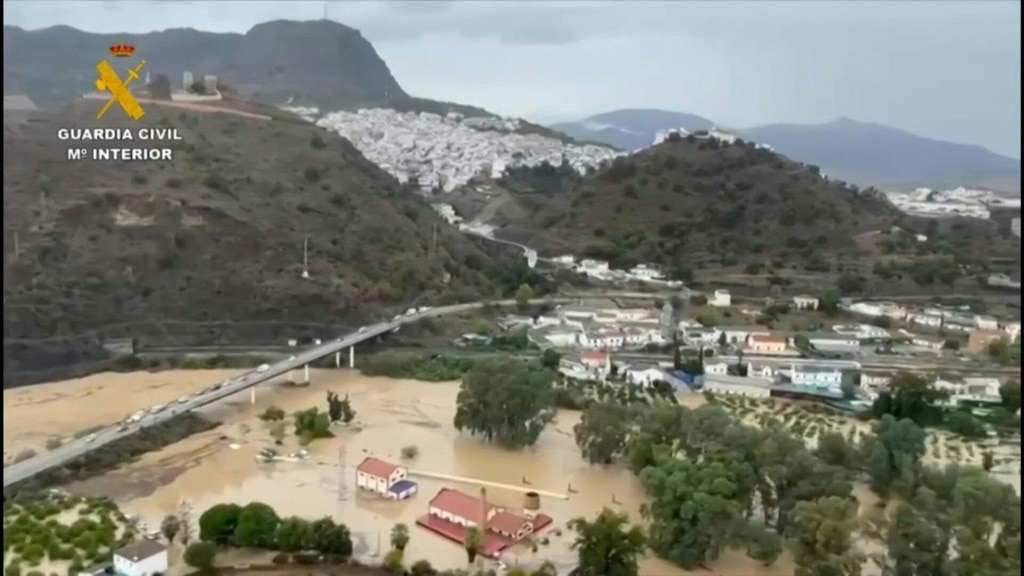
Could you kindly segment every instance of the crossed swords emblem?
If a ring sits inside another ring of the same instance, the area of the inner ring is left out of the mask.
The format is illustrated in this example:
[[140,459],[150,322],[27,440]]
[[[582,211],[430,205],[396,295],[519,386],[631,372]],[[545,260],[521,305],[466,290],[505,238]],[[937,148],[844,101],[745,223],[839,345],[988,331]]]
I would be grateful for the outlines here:
[[128,87],[133,80],[139,79],[139,73],[147,63],[143,59],[134,69],[130,68],[127,70],[128,78],[123,82],[108,61],[102,60],[96,67],[100,77],[95,80],[95,87],[102,92],[110,91],[111,96],[97,115],[96,119],[101,119],[115,102],[119,103],[128,116],[137,120],[146,114]]

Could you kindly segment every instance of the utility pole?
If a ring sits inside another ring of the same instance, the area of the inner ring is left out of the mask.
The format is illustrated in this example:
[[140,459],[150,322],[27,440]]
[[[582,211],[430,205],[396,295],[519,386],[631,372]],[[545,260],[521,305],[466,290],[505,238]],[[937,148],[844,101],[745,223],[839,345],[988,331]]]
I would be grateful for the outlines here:
[[16,230],[13,234],[14,252],[14,259],[16,262],[19,258],[20,254],[19,234]]
[[323,6],[323,18],[324,20],[328,20],[328,4],[326,1]]
[[304,237],[303,252],[303,263],[302,278],[307,279],[309,278],[308,265],[308,236]]

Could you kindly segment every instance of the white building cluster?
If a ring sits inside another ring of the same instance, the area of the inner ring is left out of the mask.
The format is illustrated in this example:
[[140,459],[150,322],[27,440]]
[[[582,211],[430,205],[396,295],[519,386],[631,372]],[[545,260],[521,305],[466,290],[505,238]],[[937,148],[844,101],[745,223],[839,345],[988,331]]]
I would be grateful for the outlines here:
[[665,274],[656,265],[644,264],[639,264],[627,270],[619,269],[612,269],[607,261],[592,259],[577,259],[575,255],[568,254],[551,258],[551,262],[557,266],[570,269],[575,272],[597,280],[609,282],[637,281],[658,284],[672,288],[683,287],[683,282],[668,280]]
[[913,308],[886,301],[862,301],[840,306],[849,312],[871,318],[885,317],[929,328],[940,328],[967,333],[977,330],[993,331],[1002,330],[1012,342],[1020,335],[1020,321],[1002,320],[989,315],[973,313],[968,307],[953,307],[934,305]]
[[990,207],[1020,207],[1020,199],[1003,198],[987,190],[978,190],[959,187],[952,190],[934,190],[927,188],[918,188],[911,192],[890,192],[886,195],[898,209],[913,215],[937,217],[942,216],[956,216],[986,219],[990,217]]
[[499,179],[508,167],[541,165],[544,161],[557,166],[565,162],[581,173],[621,154],[609,148],[592,145],[567,145],[558,140],[534,134],[522,134],[514,131],[521,128],[519,121],[497,118],[463,118],[461,114],[450,113],[446,116],[428,113],[398,112],[387,109],[363,109],[356,112],[330,112],[316,122],[318,126],[335,131],[349,140],[370,160],[402,182],[416,182],[426,193],[438,189],[449,192],[482,174]]

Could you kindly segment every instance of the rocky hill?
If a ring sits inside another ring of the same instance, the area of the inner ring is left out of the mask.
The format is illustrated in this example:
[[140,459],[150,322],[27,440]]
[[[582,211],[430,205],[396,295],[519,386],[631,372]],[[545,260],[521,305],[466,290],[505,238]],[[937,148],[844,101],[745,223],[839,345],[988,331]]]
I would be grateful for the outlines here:
[[[565,178],[551,170],[552,186],[535,181],[544,175],[539,171],[516,195],[520,207],[525,207],[525,216],[508,221],[498,235],[526,243],[551,255],[566,252],[612,261],[613,265],[628,266],[639,262],[660,264],[684,278],[687,271],[732,269],[756,274],[768,270],[839,272],[847,262],[870,274],[871,264],[891,257],[908,266],[925,258],[955,256],[977,263],[979,254],[1011,256],[1020,246],[1002,238],[987,221],[950,220],[926,222],[903,215],[878,190],[864,190],[822,177],[818,167],[795,162],[773,152],[739,140],[734,144],[692,136],[674,139],[624,158],[618,158],[609,166],[564,188]],[[931,239],[915,244],[913,234],[892,234],[895,226],[907,231],[929,232]]]
[[[920,186],[941,188],[961,186],[990,187],[996,190],[1020,193],[1020,160],[996,154],[982,147],[934,140],[883,125],[844,119],[818,124],[774,124],[742,129],[730,128],[729,131],[748,140],[770,145],[773,149],[794,159],[819,166],[829,176],[864,186],[873,186],[904,190]],[[668,129],[683,128],[690,132],[707,130],[715,124],[709,119],[691,114],[659,110],[627,109],[600,114],[575,122],[558,124],[551,126],[578,139],[605,143],[626,150],[636,150],[651,146],[657,132]]]
[[[174,160],[165,162],[66,161],[67,143],[56,139],[57,128],[98,125],[93,119],[102,101],[85,99],[71,107],[4,127],[5,170],[4,175],[4,344],[85,333],[210,343],[220,340],[267,340],[307,331],[331,334],[339,326],[354,326],[415,301],[464,301],[494,294],[515,263],[443,223],[428,204],[364,158],[347,140],[280,112],[275,120],[260,120],[221,113],[203,114],[150,103],[140,125],[178,129],[184,140],[174,145]],[[125,115],[107,115],[103,126],[128,126]],[[302,279],[304,239],[308,238],[308,279]],[[11,360],[5,351],[5,374]]]
[[332,21],[295,22],[282,20],[258,24],[244,34],[204,32],[192,29],[174,29],[144,34],[93,34],[65,26],[30,31],[4,25],[4,94],[27,94],[42,108],[66,105],[92,88],[96,63],[108,55],[108,45],[126,43],[137,46],[137,56],[148,61],[147,70],[168,75],[179,89],[183,72],[190,71],[197,75],[211,74],[223,77],[243,95],[274,103],[295,102],[333,109],[356,105],[376,104],[392,99],[401,102],[407,97],[371,44],[356,30]]

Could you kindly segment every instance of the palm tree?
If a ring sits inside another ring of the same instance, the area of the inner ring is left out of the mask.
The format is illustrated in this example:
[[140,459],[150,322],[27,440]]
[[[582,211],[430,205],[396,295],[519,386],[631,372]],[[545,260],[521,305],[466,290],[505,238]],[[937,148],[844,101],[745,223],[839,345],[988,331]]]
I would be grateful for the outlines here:
[[167,540],[168,544],[172,544],[176,535],[180,532],[181,524],[180,519],[174,515],[168,515],[163,520],[161,524],[161,531]]
[[629,526],[627,516],[605,508],[594,520],[590,521],[580,517],[569,522],[569,527],[576,531],[577,535],[572,546],[578,552],[578,573],[606,576],[638,576],[638,559],[644,552],[646,539],[642,531],[637,527]]
[[398,523],[391,529],[390,540],[392,547],[403,552],[410,539],[410,534],[408,526],[403,523]]
[[482,543],[482,536],[479,530],[475,527],[471,527],[466,530],[464,546],[467,553],[468,563],[472,564],[475,560]]

